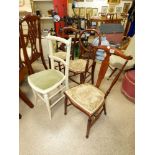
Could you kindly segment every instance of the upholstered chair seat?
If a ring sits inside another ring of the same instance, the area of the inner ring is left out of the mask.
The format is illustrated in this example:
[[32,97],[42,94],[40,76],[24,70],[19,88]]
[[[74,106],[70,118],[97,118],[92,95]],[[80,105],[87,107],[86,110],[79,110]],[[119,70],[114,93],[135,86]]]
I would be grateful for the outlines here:
[[96,110],[100,109],[99,108],[103,103],[105,94],[99,89],[92,85],[87,83],[83,84],[77,86],[70,89],[65,92],[66,95],[69,96],[69,97],[73,104],[74,104],[82,109],[87,113],[88,113],[89,116],[92,116]]
[[42,91],[43,89],[44,92],[50,88],[52,87],[53,90],[54,85],[56,85],[63,80],[64,76],[63,73],[58,71],[58,70],[53,69],[49,69],[47,70],[46,70],[33,74],[29,76],[29,83],[33,84],[33,86],[41,90],[39,91]]
[[[70,60],[69,69],[69,70],[73,72],[80,73],[85,72],[86,64],[87,64],[87,60],[83,59],[77,59],[75,60]],[[88,68],[92,66],[93,64],[93,60],[89,60],[89,64]]]

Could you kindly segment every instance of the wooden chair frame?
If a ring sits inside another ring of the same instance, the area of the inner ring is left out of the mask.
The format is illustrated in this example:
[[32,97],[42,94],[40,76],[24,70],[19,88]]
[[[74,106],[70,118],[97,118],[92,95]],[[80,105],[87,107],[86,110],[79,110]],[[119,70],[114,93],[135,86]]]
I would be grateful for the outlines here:
[[[97,110],[91,114],[86,111],[82,108],[73,102],[69,96],[65,93],[64,111],[65,116],[67,113],[67,107],[71,105],[72,105],[88,116],[87,129],[86,134],[86,138],[90,137],[89,136],[90,129],[96,121],[100,116],[103,111],[106,116],[106,99],[110,92],[113,87],[118,79],[120,75],[122,70],[123,70],[126,65],[128,61],[129,60],[133,58],[130,56],[126,56],[119,51],[119,50],[112,48],[104,46],[100,46],[96,48],[95,52],[95,54],[97,50],[100,49],[104,50],[106,52],[106,56],[104,60],[102,62],[98,76],[97,83],[96,82],[96,87],[99,88],[102,81],[105,76],[107,70],[109,65],[109,59],[112,54],[114,54],[123,58],[126,59],[126,63],[123,65],[121,70],[114,79],[111,84],[107,91],[105,93],[104,100],[103,102]],[[70,104],[68,104],[68,101],[70,101]]]
[[[41,41],[41,32],[40,21],[40,17],[33,15],[29,14],[20,20],[19,25],[20,36],[22,45],[23,53],[26,65],[27,65],[29,73],[30,74],[34,73],[34,71],[32,67],[32,63],[35,61],[39,58],[41,58],[42,63],[45,69],[47,69],[47,67],[44,59],[42,46]],[[28,27],[28,31],[27,34],[24,34],[23,29],[23,25],[24,21],[26,23]],[[27,48],[31,48],[31,57],[28,56],[27,52]],[[27,46],[30,44],[30,47]],[[38,45],[37,43],[38,40]]]

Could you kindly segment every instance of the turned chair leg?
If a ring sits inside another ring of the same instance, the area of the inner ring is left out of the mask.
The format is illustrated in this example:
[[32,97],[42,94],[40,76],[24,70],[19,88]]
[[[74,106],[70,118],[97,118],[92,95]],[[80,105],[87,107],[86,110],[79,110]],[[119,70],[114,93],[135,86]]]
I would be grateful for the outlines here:
[[64,114],[67,115],[67,106],[68,98],[69,97],[65,96],[64,109]]
[[91,126],[91,117],[89,117],[87,125],[86,138],[90,137],[89,136],[89,134]]

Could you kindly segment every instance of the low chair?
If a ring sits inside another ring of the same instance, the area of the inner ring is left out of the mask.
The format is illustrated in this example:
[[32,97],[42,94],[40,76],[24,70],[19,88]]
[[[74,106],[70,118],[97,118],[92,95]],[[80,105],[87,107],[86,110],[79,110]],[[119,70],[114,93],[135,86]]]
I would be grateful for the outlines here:
[[[112,82],[109,88],[105,93],[99,89],[101,83],[103,79],[104,78],[109,65],[109,60],[111,55],[116,55],[126,59],[126,63],[127,63],[129,59],[132,59],[132,57],[128,56],[126,56],[119,51],[115,49],[111,49],[110,47],[103,46],[99,46],[93,51],[97,51],[97,49],[100,49],[105,51],[106,52],[106,56],[104,60],[102,62],[98,76],[97,82],[95,86],[91,84],[87,83],[78,85],[78,86],[72,88],[65,91],[65,99],[64,108],[65,106],[64,113],[66,116],[67,112],[67,107],[71,105],[72,105],[88,116],[88,121],[87,125],[86,138],[88,138],[90,129],[95,122],[99,117],[104,110],[105,115],[106,113],[106,99],[112,88],[116,82],[120,75],[120,73],[118,73],[118,74]],[[122,71],[123,69],[126,64],[124,64],[122,67]],[[67,102],[69,101],[70,103]]]
[[[47,38],[49,44],[49,48],[51,53],[50,57],[51,65],[51,69],[45,70],[28,76],[28,82],[32,89],[35,97],[35,102],[37,102],[37,98],[40,97],[45,103],[46,104],[49,115],[50,121],[51,119],[51,110],[53,106],[61,100],[64,96],[63,92],[68,89],[68,67],[70,59],[71,43],[71,38],[67,40],[66,39],[54,36],[48,35]],[[54,52],[53,46],[53,42],[59,42],[65,44],[66,48],[66,57],[64,62],[64,60],[53,55],[53,50]],[[65,74],[64,74],[60,71],[55,69],[55,65],[54,60],[59,61],[64,65],[65,69]]]
[[[125,55],[130,55],[134,58],[133,59],[129,61],[127,65],[125,66],[124,70],[128,70],[134,67],[135,65],[135,37],[134,35],[131,39],[130,37],[130,40],[128,44],[128,45],[125,50],[121,50],[121,52]],[[121,58],[116,55],[112,55],[110,58],[110,64],[109,66],[112,70],[111,74],[110,74],[108,78],[109,80],[111,76],[112,78],[112,76],[116,71],[121,69],[121,67],[125,62],[125,60]]]

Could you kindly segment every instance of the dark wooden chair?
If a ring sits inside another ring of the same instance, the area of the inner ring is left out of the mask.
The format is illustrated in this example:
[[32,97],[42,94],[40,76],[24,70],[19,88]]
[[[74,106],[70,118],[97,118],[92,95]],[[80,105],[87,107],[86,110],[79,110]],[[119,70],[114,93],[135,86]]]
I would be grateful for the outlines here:
[[[92,85],[94,82],[94,72],[96,64],[95,58],[96,60],[96,55],[94,54],[92,46],[92,41],[93,43],[94,38],[98,37],[99,38],[98,45],[101,45],[101,38],[100,34],[97,30],[93,29],[87,29],[82,31],[81,32],[79,38],[79,44],[80,48],[79,59],[71,60],[70,63],[69,68],[70,74],[69,79],[74,82],[78,84],[82,84],[82,83],[91,81]],[[80,81],[78,82],[74,77],[78,75],[80,75]],[[91,32],[95,33],[93,34],[95,35],[91,35]]]
[[[45,69],[47,69],[47,67],[44,59],[42,46],[41,41],[41,32],[40,21],[40,17],[37,17],[39,16],[28,14],[30,15],[26,15],[24,18],[20,19],[19,25],[19,29],[20,37],[22,45],[24,44],[23,48],[22,46],[23,53],[21,53],[22,57],[22,61],[26,61],[25,62],[27,65],[29,74],[35,73],[34,72],[34,68],[33,70],[32,63],[34,62],[40,58],[41,58],[42,63]],[[25,32],[24,27],[27,27],[27,29]]]
[[[102,81],[105,76],[107,70],[109,65],[109,60],[111,55],[116,55],[126,59],[126,63],[130,59],[132,59],[132,57],[128,56],[126,56],[116,49],[111,49],[105,46],[98,46],[95,51],[97,51],[97,49],[101,49],[105,51],[106,52],[106,56],[104,60],[102,62],[98,76],[97,82],[95,86],[91,84],[85,83],[86,84],[81,84],[77,86],[67,90],[66,92],[65,90],[65,98],[64,109],[65,107],[64,113],[66,116],[67,112],[67,107],[71,105],[72,105],[88,116],[88,121],[87,125],[86,138],[88,138],[90,129],[92,126],[100,116],[103,111],[106,116],[106,101],[107,97],[120,75],[120,71],[117,75],[112,82],[109,88],[105,93],[100,90],[99,88]],[[126,64],[123,64],[121,71],[125,66]],[[71,102],[69,103],[68,104],[68,99]]]
[[[19,85],[23,83],[22,82],[26,79],[25,78],[28,74],[28,70],[27,66],[23,60],[22,62],[21,55],[21,51],[22,47],[21,40],[19,37]],[[22,90],[19,88],[19,97],[31,108],[35,107],[34,106],[32,103]],[[20,119],[22,115],[20,113],[19,115]]]

